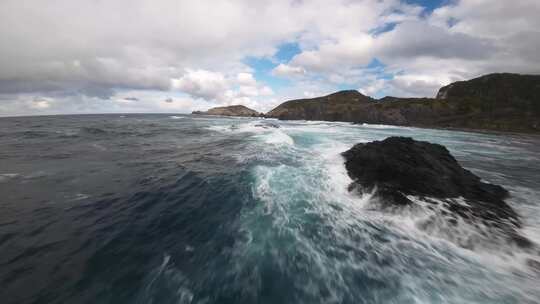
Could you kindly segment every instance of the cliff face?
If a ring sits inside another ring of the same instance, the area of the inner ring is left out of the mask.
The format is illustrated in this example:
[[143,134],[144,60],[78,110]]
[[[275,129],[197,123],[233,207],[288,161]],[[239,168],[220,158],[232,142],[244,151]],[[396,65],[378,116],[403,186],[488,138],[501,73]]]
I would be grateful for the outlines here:
[[195,111],[191,114],[210,115],[233,116],[252,117],[256,117],[262,115],[256,111],[242,105],[231,105],[233,106],[219,107],[212,108],[207,111]]
[[281,119],[323,120],[336,121],[430,127],[481,129],[503,131],[526,132],[540,133],[540,76],[509,74],[491,74],[471,80],[453,83],[440,89],[437,98],[409,98],[387,97],[377,100],[363,95],[355,91],[342,91],[324,97],[287,101],[265,115]]
[[524,75],[505,73],[489,74],[471,80],[456,82],[441,88],[437,95],[436,99],[459,98],[477,98],[497,103],[506,103],[514,105],[520,105],[520,103],[527,105],[534,101],[540,96],[540,75]]
[[326,96],[308,99],[302,99],[287,101],[266,114],[266,116],[276,118],[288,120],[317,120],[340,121],[355,121],[360,110],[371,104],[374,100],[371,98],[363,95],[357,91],[351,90],[337,92]]

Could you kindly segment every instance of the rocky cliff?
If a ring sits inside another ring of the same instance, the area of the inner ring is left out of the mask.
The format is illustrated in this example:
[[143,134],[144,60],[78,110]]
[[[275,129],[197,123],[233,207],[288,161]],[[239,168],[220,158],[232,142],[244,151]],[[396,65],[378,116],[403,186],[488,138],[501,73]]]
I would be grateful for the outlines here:
[[302,99],[287,101],[266,114],[267,117],[277,118],[287,120],[318,120],[341,121],[356,121],[361,109],[372,104],[374,99],[363,95],[357,91],[353,90],[347,90],[334,93],[326,96],[309,99]]
[[231,116],[254,117],[262,115],[258,112],[242,105],[231,105],[233,106],[217,107],[212,108],[207,111],[195,111],[191,114],[208,115],[212,115]]
[[504,74],[490,74],[472,80],[453,83],[440,89],[437,98],[410,98],[386,97],[378,100],[364,95],[356,91],[343,91],[322,97],[287,101],[266,114],[267,117],[291,120],[320,120],[399,125],[426,127],[470,129],[540,133],[540,76],[532,75]]

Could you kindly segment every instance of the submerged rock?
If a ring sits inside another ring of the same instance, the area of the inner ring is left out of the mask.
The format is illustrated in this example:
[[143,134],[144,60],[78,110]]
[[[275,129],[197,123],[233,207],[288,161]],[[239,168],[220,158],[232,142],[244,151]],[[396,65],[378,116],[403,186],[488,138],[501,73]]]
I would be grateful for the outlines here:
[[444,211],[449,213],[449,219],[454,222],[458,219],[470,222],[479,222],[489,227],[495,227],[500,230],[519,246],[527,247],[531,243],[516,232],[516,228],[522,227],[518,214],[503,200],[508,196],[508,191],[502,187],[484,182],[471,172],[461,167],[455,159],[444,146],[415,140],[403,137],[390,137],[385,140],[358,144],[342,154],[345,158],[345,165],[349,175],[353,180],[349,190],[355,189],[369,191],[376,189],[376,193],[385,207],[407,206],[413,203],[408,196],[422,197],[427,202],[444,201]]

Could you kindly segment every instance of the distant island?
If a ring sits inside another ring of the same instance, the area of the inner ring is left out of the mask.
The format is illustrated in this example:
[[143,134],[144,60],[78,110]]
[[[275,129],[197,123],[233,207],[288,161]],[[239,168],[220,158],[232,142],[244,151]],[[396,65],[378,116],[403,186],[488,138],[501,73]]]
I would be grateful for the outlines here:
[[283,120],[313,120],[340,121],[358,123],[383,124],[435,128],[476,129],[499,131],[540,133],[540,75],[524,75],[503,73],[487,75],[467,81],[459,81],[441,88],[435,98],[410,98],[388,97],[376,99],[364,95],[354,90],[342,91],[321,97],[286,101],[266,114],[265,117],[276,118]]
[[206,115],[211,115],[230,116],[253,117],[258,117],[264,115],[256,111],[245,106],[241,105],[230,105],[232,106],[216,107],[212,108],[207,111],[195,111],[191,114]]

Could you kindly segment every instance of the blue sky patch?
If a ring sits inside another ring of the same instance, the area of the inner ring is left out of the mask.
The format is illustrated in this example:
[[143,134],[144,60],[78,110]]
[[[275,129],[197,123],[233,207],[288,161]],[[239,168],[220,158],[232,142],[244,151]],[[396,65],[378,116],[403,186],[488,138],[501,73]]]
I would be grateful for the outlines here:
[[278,50],[274,56],[280,63],[288,62],[289,61],[296,55],[301,53],[301,50],[298,44],[299,43],[294,42],[292,43],[287,43],[283,44],[278,47]]
[[251,67],[254,71],[254,76],[256,80],[264,83],[269,86],[273,89],[278,89],[290,85],[290,81],[282,78],[273,76],[271,72],[279,64],[275,62],[268,58],[263,58],[249,57],[244,60],[245,64]]
[[383,33],[388,32],[393,30],[397,24],[398,23],[392,22],[390,23],[385,23],[385,24],[370,31],[370,34],[374,36],[377,36]]
[[456,1],[454,0],[404,0],[405,3],[411,4],[415,4],[423,7],[424,9],[424,13],[430,14],[432,12],[436,9],[443,6],[451,4]]

